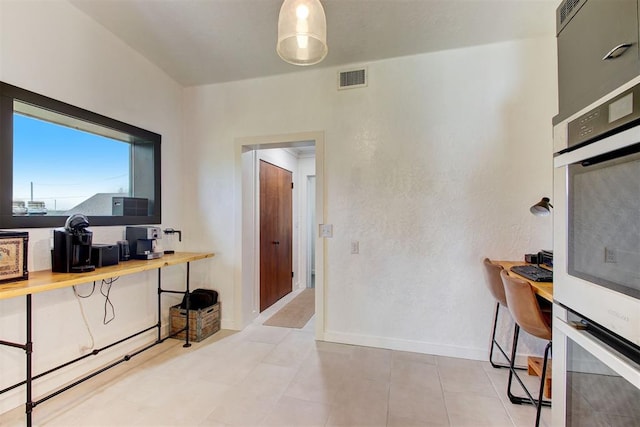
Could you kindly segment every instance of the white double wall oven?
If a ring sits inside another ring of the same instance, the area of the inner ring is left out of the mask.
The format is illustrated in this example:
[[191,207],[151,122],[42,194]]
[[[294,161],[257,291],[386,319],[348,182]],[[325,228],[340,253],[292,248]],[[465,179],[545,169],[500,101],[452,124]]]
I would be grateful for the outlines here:
[[631,81],[554,126],[554,308],[553,331],[553,425],[582,426],[619,426],[640,425],[640,77]]

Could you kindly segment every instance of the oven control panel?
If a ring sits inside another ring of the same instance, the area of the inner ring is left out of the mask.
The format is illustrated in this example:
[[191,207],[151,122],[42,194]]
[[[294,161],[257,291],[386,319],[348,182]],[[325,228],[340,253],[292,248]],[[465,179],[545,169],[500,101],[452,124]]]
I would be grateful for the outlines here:
[[582,146],[627,129],[632,126],[640,122],[640,84],[631,88],[591,110],[572,121],[568,123],[568,150]]

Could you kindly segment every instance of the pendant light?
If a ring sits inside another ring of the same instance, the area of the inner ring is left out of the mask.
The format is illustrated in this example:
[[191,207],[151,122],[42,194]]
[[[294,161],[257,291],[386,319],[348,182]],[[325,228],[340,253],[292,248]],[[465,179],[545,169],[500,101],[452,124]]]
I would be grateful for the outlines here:
[[328,51],[326,40],[326,19],[323,7],[319,0],[284,0],[280,10],[278,25],[278,31],[277,52],[284,61],[296,65],[304,66],[316,64],[324,59]]

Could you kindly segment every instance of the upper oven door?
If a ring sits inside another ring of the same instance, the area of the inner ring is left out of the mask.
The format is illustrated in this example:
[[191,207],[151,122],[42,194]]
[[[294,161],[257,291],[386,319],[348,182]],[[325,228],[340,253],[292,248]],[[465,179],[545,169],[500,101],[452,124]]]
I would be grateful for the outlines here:
[[640,300],[640,143],[628,147],[570,164],[567,171],[568,199],[567,219],[568,224],[567,269],[568,274]]

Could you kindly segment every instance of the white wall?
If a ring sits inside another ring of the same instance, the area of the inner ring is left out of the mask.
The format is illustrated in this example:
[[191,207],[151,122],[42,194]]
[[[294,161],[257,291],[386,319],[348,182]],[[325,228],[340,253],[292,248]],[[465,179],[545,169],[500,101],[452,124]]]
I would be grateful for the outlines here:
[[[65,1],[0,1],[0,80],[158,133],[162,135],[162,210],[164,225],[184,230],[183,212],[185,208],[182,189],[189,184],[183,179],[182,142],[182,88],[157,68],[92,20]],[[34,364],[36,373],[84,353],[90,341],[72,290],[69,288],[34,295]],[[110,295],[116,310],[116,319],[108,325],[102,325],[104,299],[98,293],[82,302],[98,347],[156,322],[156,272],[120,278],[114,285]],[[0,301],[0,339],[24,342],[25,318],[24,297]],[[29,271],[50,268],[50,229],[29,229]],[[24,378],[24,351],[2,347],[0,351],[1,389]],[[123,237],[123,227],[93,227],[95,242],[115,242]],[[172,267],[163,273],[163,283],[168,287],[182,288],[185,267]],[[37,394],[87,369],[87,365],[51,377],[35,390]],[[20,388],[17,393],[8,393],[0,397],[0,413],[23,403],[24,393]],[[200,281],[206,282],[207,270],[199,264],[216,262],[208,260],[192,264],[192,285],[198,286]],[[112,353],[96,358],[89,364],[95,366],[111,360],[132,343],[124,345]],[[184,234],[185,242],[176,249],[187,250],[190,235]],[[85,295],[91,290],[91,285],[81,285],[78,290]],[[151,342],[154,337],[152,333],[141,340]],[[73,167],[63,163],[51,167]]]
[[[188,213],[190,226],[202,230],[195,246],[206,247],[209,241],[216,242],[221,261],[211,273],[225,301],[234,299],[234,275],[241,267],[233,231],[240,218],[240,194],[235,193],[234,178],[240,165],[234,161],[235,138],[313,131],[325,131],[325,222],[334,224],[334,237],[326,242],[325,265],[325,339],[473,358],[486,358],[493,303],[483,283],[482,257],[520,259],[524,253],[551,247],[551,221],[531,216],[529,206],[551,192],[552,151],[551,118],[557,113],[555,39],[549,37],[432,53],[370,63],[368,88],[336,91],[336,69],[321,69],[274,77],[185,89],[185,140],[194,142],[187,155],[186,181],[195,184],[188,197],[197,208]],[[350,241],[360,241],[360,255],[350,255]],[[222,315],[231,322],[230,312]]]

